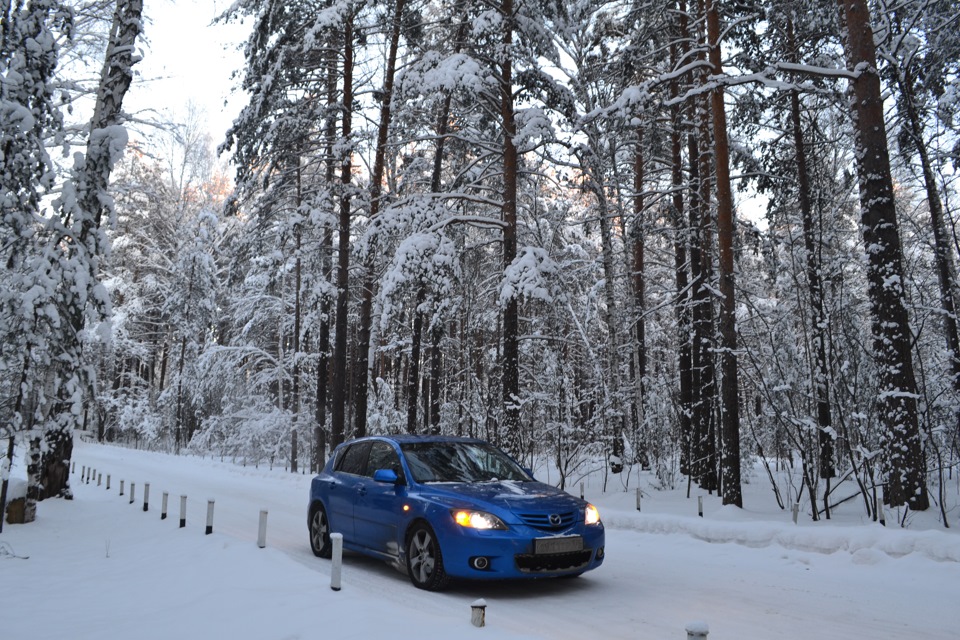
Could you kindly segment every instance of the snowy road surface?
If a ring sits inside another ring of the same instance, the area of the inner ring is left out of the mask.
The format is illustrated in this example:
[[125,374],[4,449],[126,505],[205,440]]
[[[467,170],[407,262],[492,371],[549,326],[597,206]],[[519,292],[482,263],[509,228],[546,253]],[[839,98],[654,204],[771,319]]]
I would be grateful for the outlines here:
[[[104,513],[109,522],[72,527],[81,535],[100,536],[99,546],[115,544],[114,559],[123,545],[137,545],[124,532],[161,541],[133,551],[149,557],[159,547],[190,539],[190,555],[216,545],[244,550],[238,560],[254,559],[247,573],[258,571],[267,552],[285,555],[294,562],[278,563],[291,584],[320,584],[319,594],[264,627],[249,627],[234,638],[367,637],[389,633],[393,637],[442,637],[476,632],[487,637],[684,639],[686,624],[699,620],[709,624],[709,639],[943,639],[960,637],[960,537],[944,531],[905,531],[872,524],[795,526],[787,519],[773,522],[719,508],[703,519],[671,513],[676,505],[666,504],[659,514],[655,495],[641,514],[633,508],[632,492],[586,496],[599,505],[607,527],[607,560],[601,568],[577,579],[502,583],[458,583],[442,594],[415,590],[404,574],[378,561],[349,553],[345,560],[342,593],[328,590],[330,562],[313,557],[307,540],[306,511],[309,477],[188,457],[178,457],[82,443],[75,450],[74,503],[41,503],[39,527],[47,508],[59,518],[83,509]],[[208,616],[230,616],[229,611],[262,608],[268,618],[275,596],[269,593],[249,594],[224,574],[192,598],[210,598]],[[24,555],[43,556],[42,536],[32,542],[27,526],[6,528],[0,538]],[[0,609],[18,601],[10,570],[27,571],[29,563],[0,559]],[[480,631],[469,626],[469,604],[480,597],[486,600],[488,627]],[[111,491],[78,481],[82,465],[111,475]],[[269,510],[267,551],[255,549],[260,509]],[[322,627],[340,630],[333,636],[303,631],[297,616],[324,621]],[[208,498],[215,500],[214,536],[203,537]],[[116,606],[132,617],[150,600],[132,598]],[[179,495],[188,495],[187,529],[178,531]],[[194,637],[189,630],[180,633],[172,611],[168,630],[154,624],[152,632]],[[128,637],[125,625],[94,636],[99,640]],[[70,632],[47,620],[41,638]],[[162,491],[170,493],[168,520],[159,520]],[[144,482],[150,482],[150,513],[141,511]],[[136,482],[136,504],[128,504],[129,482]],[[127,495],[117,496],[119,480],[126,481]],[[97,567],[90,567],[90,581],[96,581]]]

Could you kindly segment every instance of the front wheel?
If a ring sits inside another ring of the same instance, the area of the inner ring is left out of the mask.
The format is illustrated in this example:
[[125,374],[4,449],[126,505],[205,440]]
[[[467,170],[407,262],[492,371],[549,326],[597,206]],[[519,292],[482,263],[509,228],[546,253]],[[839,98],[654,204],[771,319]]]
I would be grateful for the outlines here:
[[407,547],[407,571],[413,585],[418,588],[433,591],[444,589],[449,579],[444,569],[441,550],[435,534],[427,523],[418,523],[413,528],[408,538]]
[[330,538],[330,531],[329,524],[324,507],[318,503],[313,510],[311,515],[309,528],[311,548],[315,556],[323,558],[331,558],[332,554],[332,546]]

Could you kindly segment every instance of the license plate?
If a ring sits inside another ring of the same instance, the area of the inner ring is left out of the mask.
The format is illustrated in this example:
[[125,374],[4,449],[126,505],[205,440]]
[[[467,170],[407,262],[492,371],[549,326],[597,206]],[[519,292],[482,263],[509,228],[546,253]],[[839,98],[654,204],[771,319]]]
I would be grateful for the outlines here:
[[556,537],[538,538],[533,539],[533,553],[537,555],[566,553],[580,551],[583,549],[583,540],[581,536],[554,536]]

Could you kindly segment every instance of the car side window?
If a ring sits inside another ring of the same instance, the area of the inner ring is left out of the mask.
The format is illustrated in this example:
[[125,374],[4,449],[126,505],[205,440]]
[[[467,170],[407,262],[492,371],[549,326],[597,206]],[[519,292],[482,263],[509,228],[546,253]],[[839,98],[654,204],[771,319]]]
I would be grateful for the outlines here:
[[335,469],[340,472],[355,475],[364,475],[366,468],[367,459],[370,446],[370,442],[362,442],[350,446],[341,456]]
[[398,455],[392,446],[385,442],[379,441],[374,441],[371,446],[369,456],[366,473],[371,478],[378,469],[389,469],[395,471],[402,480],[404,476]]

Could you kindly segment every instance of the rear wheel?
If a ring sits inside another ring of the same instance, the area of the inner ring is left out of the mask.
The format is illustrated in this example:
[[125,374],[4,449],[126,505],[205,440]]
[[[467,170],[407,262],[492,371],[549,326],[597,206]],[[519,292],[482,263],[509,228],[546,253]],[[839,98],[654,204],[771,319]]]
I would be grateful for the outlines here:
[[332,552],[329,524],[324,507],[320,504],[317,504],[312,511],[309,528],[311,548],[315,556],[323,558],[331,558]]
[[422,522],[414,525],[408,538],[406,551],[407,571],[413,585],[419,588],[432,591],[443,589],[447,585],[449,579],[444,569],[441,549],[432,528],[427,524]]

